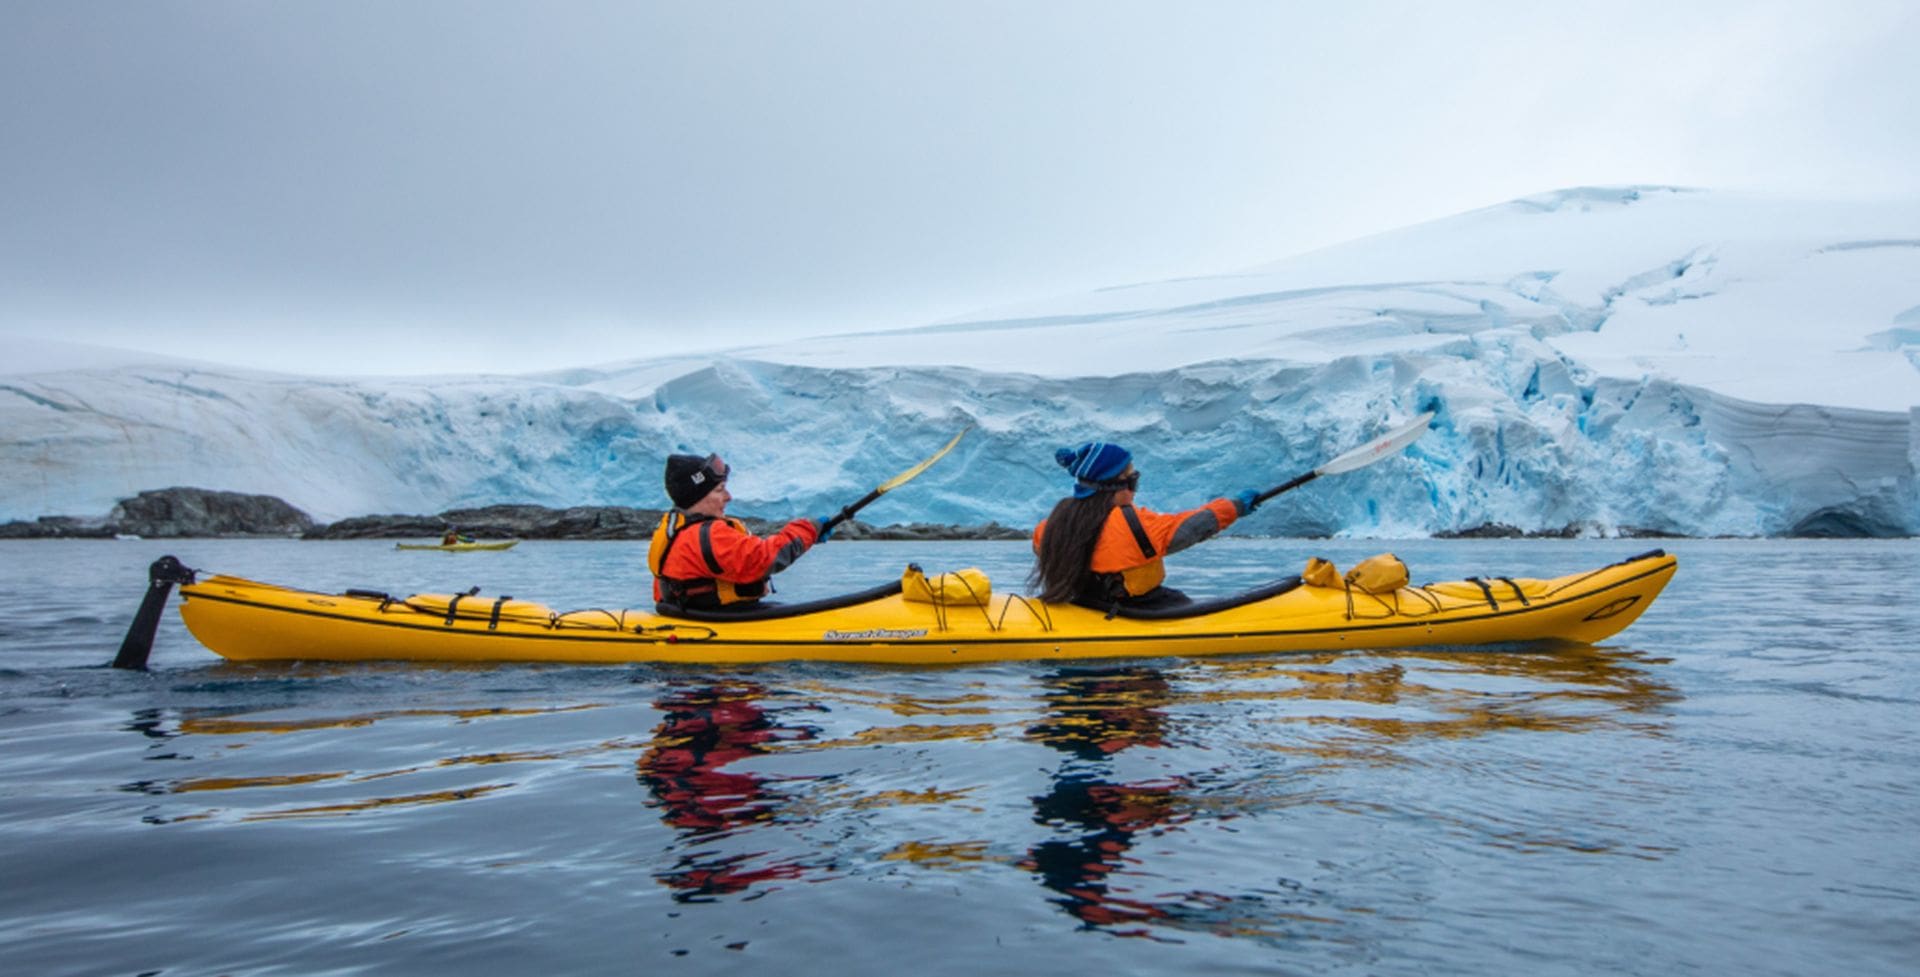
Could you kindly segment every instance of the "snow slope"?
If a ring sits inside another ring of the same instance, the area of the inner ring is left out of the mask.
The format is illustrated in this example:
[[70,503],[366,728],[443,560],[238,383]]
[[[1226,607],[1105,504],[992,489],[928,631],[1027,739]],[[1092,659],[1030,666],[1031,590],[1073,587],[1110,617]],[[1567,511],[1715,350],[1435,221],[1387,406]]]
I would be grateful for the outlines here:
[[1285,480],[1420,410],[1437,410],[1436,429],[1400,459],[1310,485],[1261,509],[1245,529],[1276,534],[1413,535],[1499,523],[1527,530],[1757,535],[1819,530],[1904,536],[1920,528],[1913,422],[1920,380],[1920,201],[1810,201],[1653,187],[1575,189],[1532,197],[1229,274],[1106,289],[896,332],[826,337],[717,355],[646,360],[529,376],[358,380],[268,375],[189,362],[64,364],[41,350],[0,370],[0,518],[101,513],[134,490],[180,484],[281,495],[320,518],[507,501],[658,506],[661,456],[672,450],[720,450],[735,466],[735,510],[769,516],[825,514],[929,453],[963,425],[977,426],[955,455],[863,515],[876,521],[1032,522],[1065,487],[1051,450],[1092,437],[1119,440],[1135,450],[1146,506],[1167,509]]

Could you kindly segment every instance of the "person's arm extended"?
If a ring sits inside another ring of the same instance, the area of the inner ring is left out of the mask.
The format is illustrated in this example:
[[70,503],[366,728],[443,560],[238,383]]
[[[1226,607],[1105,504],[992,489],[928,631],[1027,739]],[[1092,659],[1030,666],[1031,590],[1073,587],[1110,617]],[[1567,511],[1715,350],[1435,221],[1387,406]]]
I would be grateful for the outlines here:
[[1163,556],[1188,548],[1213,536],[1232,525],[1240,514],[1238,504],[1232,499],[1221,498],[1214,500],[1199,508],[1178,513],[1162,514],[1135,507],[1143,525],[1159,554]]
[[818,526],[811,519],[795,519],[770,536],[760,537],[734,529],[730,523],[716,521],[711,532],[715,560],[722,569],[718,577],[736,583],[747,583],[756,581],[786,569],[816,542]]

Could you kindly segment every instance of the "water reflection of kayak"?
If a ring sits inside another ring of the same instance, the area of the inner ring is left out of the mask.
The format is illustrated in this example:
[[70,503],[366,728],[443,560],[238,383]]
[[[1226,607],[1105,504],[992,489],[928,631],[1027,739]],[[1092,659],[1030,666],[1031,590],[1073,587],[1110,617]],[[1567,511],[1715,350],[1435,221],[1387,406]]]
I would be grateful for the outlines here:
[[898,581],[866,592],[728,617],[712,614],[665,615],[655,610],[591,610],[556,613],[548,605],[476,593],[396,596],[364,591],[322,595],[219,574],[181,587],[183,620],[209,649],[229,659],[623,662],[672,661],[704,663],[809,660],[904,664],[952,664],[1025,659],[1073,659],[1472,645],[1549,640],[1594,643],[1618,633],[1642,613],[1677,571],[1676,558],[1657,550],[1606,567],[1551,579],[1495,577],[1408,587],[1382,596],[1290,579],[1244,595],[1136,616],[1077,606],[1044,604],[1026,596],[976,593],[940,604],[908,598]]
[[461,552],[468,551],[494,551],[510,549],[520,541],[516,539],[503,541],[420,544],[396,543],[394,548],[401,550]]

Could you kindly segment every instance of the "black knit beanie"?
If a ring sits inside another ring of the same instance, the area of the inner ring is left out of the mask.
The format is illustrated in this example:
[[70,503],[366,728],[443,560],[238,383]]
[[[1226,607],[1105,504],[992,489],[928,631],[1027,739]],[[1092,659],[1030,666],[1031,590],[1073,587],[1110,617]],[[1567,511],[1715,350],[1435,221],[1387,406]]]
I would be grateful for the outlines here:
[[686,454],[673,454],[667,459],[664,476],[665,490],[676,507],[686,509],[698,503],[725,480],[725,476],[717,473],[711,468],[708,457]]

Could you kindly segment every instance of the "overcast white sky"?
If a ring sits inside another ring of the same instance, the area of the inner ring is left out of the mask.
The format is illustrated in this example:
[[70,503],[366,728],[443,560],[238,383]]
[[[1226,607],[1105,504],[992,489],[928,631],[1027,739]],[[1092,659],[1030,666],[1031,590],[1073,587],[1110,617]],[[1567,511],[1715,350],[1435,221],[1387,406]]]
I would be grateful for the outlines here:
[[1920,5],[1902,0],[1515,2],[790,2],[119,2],[0,0],[0,336],[59,338],[302,372],[524,371],[734,345],[779,336],[914,326],[1000,304],[1115,284],[1224,271],[1539,191],[1583,184],[1663,183],[1834,196],[1920,196]]

